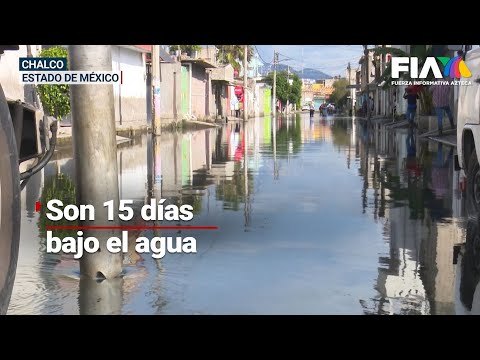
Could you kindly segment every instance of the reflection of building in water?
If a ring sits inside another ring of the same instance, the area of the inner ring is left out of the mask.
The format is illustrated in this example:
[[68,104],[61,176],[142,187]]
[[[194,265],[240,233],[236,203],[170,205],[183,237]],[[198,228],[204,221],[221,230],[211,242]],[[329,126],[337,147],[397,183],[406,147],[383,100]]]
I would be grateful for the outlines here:
[[129,199],[134,200],[134,208],[142,206],[144,201],[147,186],[145,182],[139,182],[138,178],[147,179],[147,136],[143,136],[134,139],[128,146],[119,146],[117,152],[117,161],[119,185],[119,191],[120,199]]
[[[72,255],[46,253],[45,242],[46,209],[45,205],[48,199],[55,198],[61,199],[65,203],[75,203],[75,173],[71,150],[59,148],[55,153],[51,161],[38,173],[29,180],[21,194],[22,204],[22,209],[26,209],[22,215],[22,229],[20,243],[20,251],[22,255],[19,260],[15,285],[12,300],[16,307],[12,309],[12,313],[21,313],[78,314],[79,310],[78,296],[79,297],[78,261],[73,259]],[[146,138],[138,138],[129,143],[118,147],[118,161],[120,193],[123,198],[129,198],[143,202],[146,185],[139,178],[145,179],[146,167],[144,158],[147,152],[146,146],[143,142]],[[58,230],[53,234],[61,238],[76,235],[76,231]],[[35,212],[35,201],[40,201],[43,205],[40,212]],[[57,225],[67,225],[67,220],[55,223]]]
[[163,197],[178,196],[178,195],[182,188],[182,136],[178,133],[164,133],[161,138],[160,149],[160,155],[156,155],[161,157],[162,195]]
[[426,288],[428,297],[431,301],[432,313],[437,314],[454,314],[455,290],[455,276],[456,268],[454,264],[454,246],[463,242],[465,231],[463,227],[463,223],[454,218],[451,222],[445,223],[436,222],[433,230],[429,239],[424,242],[421,254],[421,260],[423,267],[421,271],[421,275]]
[[385,266],[380,268],[377,283],[377,289],[382,297],[386,300],[385,305],[381,312],[393,314],[407,314],[412,313],[425,314],[429,314],[429,304],[426,298],[425,290],[419,272],[420,268],[419,255],[420,248],[426,227],[423,225],[421,220],[410,218],[408,207],[386,208],[385,216],[388,220],[385,226],[385,230],[389,239],[389,255],[380,259],[380,263]]
[[212,156],[215,151],[215,130],[208,129],[189,133],[166,133],[162,135],[161,150],[161,161],[162,196],[167,197],[178,197],[185,186],[205,187],[209,182],[206,176],[207,171],[212,167]]
[[[458,186],[458,173],[453,170],[452,152],[450,148],[427,148],[423,146],[406,131],[387,132],[379,128],[372,134],[364,131],[362,140],[358,147],[360,159],[360,172],[364,180],[363,209],[373,208],[372,213],[382,219],[385,237],[388,241],[389,252],[380,258],[379,274],[375,287],[379,294],[371,303],[361,301],[366,313],[407,314],[441,314],[454,312],[455,292],[455,266],[453,262],[454,245],[461,243],[464,236],[462,217],[462,200]],[[383,212],[377,209],[377,203],[383,197],[388,203]],[[432,177],[443,175],[442,181],[432,181]],[[413,140],[416,144],[416,152],[409,148],[413,143],[407,140]]]
[[456,298],[455,311],[456,314],[465,314],[480,315],[480,254],[478,250],[480,244],[479,239],[479,221],[477,217],[469,217],[467,221],[465,237],[466,242],[463,247],[459,247],[459,253],[457,257],[456,275],[455,282],[455,294]]
[[332,138],[332,134],[331,127],[324,121],[311,118],[305,118],[305,117],[300,120],[301,132],[301,141],[304,145],[306,143],[330,140]]
[[[432,305],[432,313],[439,314],[450,314],[455,313],[455,281],[454,246],[465,242],[466,231],[463,210],[463,204],[461,192],[458,185],[460,175],[458,171],[453,171],[451,152],[452,148],[446,149],[438,145],[432,169],[432,177],[440,174],[435,174],[441,165],[441,176],[445,177],[441,180],[441,192],[438,191],[438,186],[432,189],[436,200],[442,203],[438,205],[449,210],[450,216],[444,219],[434,216],[432,236],[423,245],[424,251],[421,252],[421,260],[424,265],[421,275],[424,279],[425,286]],[[447,167],[443,161],[446,156],[448,160]]]

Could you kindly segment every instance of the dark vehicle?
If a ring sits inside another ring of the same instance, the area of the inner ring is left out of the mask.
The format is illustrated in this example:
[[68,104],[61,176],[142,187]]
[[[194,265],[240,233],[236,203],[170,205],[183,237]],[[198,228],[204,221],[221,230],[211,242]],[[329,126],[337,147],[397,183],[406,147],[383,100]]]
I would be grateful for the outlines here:
[[[17,100],[7,99],[0,83],[0,314],[5,314],[8,307],[15,277],[18,256],[20,229],[20,192],[30,177],[44,167],[48,162],[53,154],[56,142],[57,123],[53,122],[51,127],[52,137],[47,145],[48,131],[42,130],[42,126],[45,122],[46,116],[42,120],[38,119],[40,112],[35,107]],[[0,55],[7,51],[19,50],[19,45],[0,45]],[[28,160],[31,164],[31,168],[20,174],[20,165]]]

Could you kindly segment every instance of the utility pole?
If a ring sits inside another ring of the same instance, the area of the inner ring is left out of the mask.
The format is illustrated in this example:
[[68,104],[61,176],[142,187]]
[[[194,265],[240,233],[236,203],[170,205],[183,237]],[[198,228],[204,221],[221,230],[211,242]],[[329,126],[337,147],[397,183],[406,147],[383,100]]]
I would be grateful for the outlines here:
[[274,51],[274,67],[273,86],[273,116],[275,119],[276,113],[277,100],[276,97],[276,68],[278,60],[278,55],[276,51]]
[[368,45],[364,45],[365,65],[366,92],[367,110],[367,120],[370,120],[371,114],[371,109],[369,97],[369,56]]
[[[353,116],[353,91],[350,87],[349,92],[350,90],[350,110]],[[351,66],[349,61],[348,64],[347,68],[348,76],[348,85],[351,86]]]
[[153,135],[161,135],[161,129],[160,106],[160,61],[159,63],[160,55],[160,45],[152,45],[152,82],[153,104]]
[[[289,76],[289,65],[287,65],[287,89],[290,89]],[[288,100],[289,90],[287,93],[286,114],[288,115],[289,113],[289,98]],[[288,118],[287,121],[288,123]]]
[[[72,118],[72,133],[75,164],[75,175],[77,204],[92,204],[95,210],[95,220],[89,221],[82,221],[80,225],[98,226],[115,225],[118,221],[108,221],[107,209],[103,204],[107,201],[113,200],[115,206],[119,205],[119,196],[116,134],[113,89],[111,84],[81,84],[70,86]],[[84,253],[80,261],[80,274],[93,278],[103,278],[110,279],[119,276],[122,271],[122,253],[109,253],[106,247],[107,239],[113,236],[120,236],[116,230],[84,230],[82,235],[84,239],[90,236],[96,237],[99,241],[100,249],[97,253]],[[69,45],[69,63],[72,71],[112,71],[111,45]]]
[[244,73],[244,81],[243,79],[244,85],[244,90],[243,88],[244,96],[244,108],[243,106],[244,112],[244,120],[248,120],[248,105],[247,107],[248,100],[247,96],[248,80],[248,45],[244,45],[244,57],[243,61]]

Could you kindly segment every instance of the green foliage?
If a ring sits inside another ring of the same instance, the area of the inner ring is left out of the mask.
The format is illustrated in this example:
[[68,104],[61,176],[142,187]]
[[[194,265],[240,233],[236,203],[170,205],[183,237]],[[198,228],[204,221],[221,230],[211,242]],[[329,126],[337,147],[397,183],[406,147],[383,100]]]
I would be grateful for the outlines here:
[[[297,154],[300,150],[302,146],[302,137],[301,118],[300,114],[295,114],[295,122],[288,127],[286,123],[282,122],[276,134],[276,149],[278,158],[287,158],[289,154],[290,150],[289,146],[290,142],[292,146],[291,150],[291,154]],[[270,145],[273,152],[273,144]]]
[[302,82],[297,74],[290,74],[290,79],[293,79],[292,85],[290,87],[289,95],[289,99],[290,103],[295,104],[299,107],[301,106],[302,83]]
[[[38,85],[37,90],[44,109],[45,113],[56,118],[56,119],[60,120],[70,113],[70,100],[69,85],[47,85]],[[47,49],[44,49],[40,52],[39,57],[61,57],[68,58],[68,53],[65,47],[55,46]]]
[[347,146],[351,144],[351,137],[349,132],[348,131],[348,127],[349,121],[347,120],[341,119],[337,119],[332,123],[331,128],[333,144],[339,147],[343,147]]
[[175,202],[177,206],[186,205],[191,205],[193,209],[193,211],[192,211],[194,215],[199,214],[202,210],[202,202],[203,196],[198,194],[182,194]]
[[[73,181],[66,175],[60,173],[56,176],[53,176],[47,179],[45,183],[40,202],[43,205],[40,209],[39,223],[38,224],[41,236],[46,237],[46,232],[45,227],[55,225],[71,225],[69,226],[77,225],[76,221],[72,222],[65,219],[58,221],[49,220],[46,215],[47,210],[46,205],[51,199],[58,199],[62,201],[64,205],[71,204],[76,204],[75,186]],[[76,230],[55,230],[53,235],[62,238],[69,236],[76,237]]]
[[[222,64],[230,64],[236,70],[240,70],[242,62],[244,58],[244,45],[215,45],[218,50],[217,55],[217,61]],[[250,61],[254,54],[253,46],[248,45],[247,61]]]
[[[286,70],[281,72],[277,72],[276,85],[276,97],[280,100],[282,104],[286,104],[287,100],[293,104],[297,104],[297,108],[300,106],[301,96],[301,92],[302,84],[300,79],[297,75],[292,73],[288,75],[290,80],[293,80],[291,86],[287,79],[287,74]],[[273,71],[267,75],[266,80],[269,85],[273,86]]]
[[[242,168],[241,163],[237,161],[234,165],[234,175],[229,179],[226,178],[221,180],[216,187],[216,199],[223,202],[223,209],[236,211],[240,210],[240,205],[245,203],[246,193],[247,195],[247,189],[245,186],[245,174]],[[251,194],[254,190],[253,178],[250,172],[247,175],[247,186]]]
[[200,51],[202,47],[199,45],[169,45],[169,47],[170,51],[174,51],[181,50],[182,54],[183,52],[187,53],[191,53],[195,51]]
[[373,51],[373,52],[375,56],[384,55],[390,54],[390,55],[399,57],[408,56],[403,50],[397,48],[391,47],[377,47],[370,50]]
[[347,88],[348,84],[348,80],[343,78],[342,79],[336,80],[333,84],[333,86],[334,90],[329,99],[329,102],[336,104],[337,107],[341,107],[346,104],[348,93],[349,95],[349,91]]

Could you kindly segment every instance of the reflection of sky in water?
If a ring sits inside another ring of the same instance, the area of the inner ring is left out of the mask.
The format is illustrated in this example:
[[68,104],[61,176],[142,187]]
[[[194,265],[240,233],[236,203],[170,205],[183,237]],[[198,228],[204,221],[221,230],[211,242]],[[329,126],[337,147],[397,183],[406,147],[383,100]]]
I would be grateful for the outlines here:
[[[221,129],[211,129],[182,134],[164,133],[159,141],[151,141],[145,136],[119,148],[118,159],[120,195],[123,199],[134,199],[137,212],[150,196],[165,197],[172,202],[193,204],[196,216],[189,225],[219,225],[220,231],[144,232],[144,236],[195,236],[198,254],[167,254],[161,261],[144,254],[126,267],[123,281],[101,285],[84,281],[79,286],[77,262],[65,256],[45,254],[38,239],[38,215],[33,209],[48,179],[60,173],[73,177],[73,163],[68,152],[59,152],[51,163],[29,183],[22,195],[22,239],[17,277],[9,313],[188,313],[322,313],[333,314],[453,312],[456,267],[449,260],[454,243],[461,242],[463,232],[456,219],[461,218],[455,191],[455,175],[450,160],[435,168],[436,148],[417,144],[416,153],[407,163],[422,170],[406,171],[406,134],[401,131],[395,136],[382,133],[382,140],[377,147],[365,145],[373,134],[346,119],[319,119],[317,113],[312,123],[306,114],[288,123],[284,119],[273,124],[270,118],[249,120],[246,134],[242,123],[230,123]],[[435,169],[441,169],[446,175],[441,198],[435,185]],[[443,148],[444,159],[449,160],[449,149]],[[95,296],[104,298],[102,303],[91,302]],[[275,138],[271,132],[271,125],[276,125]]]

